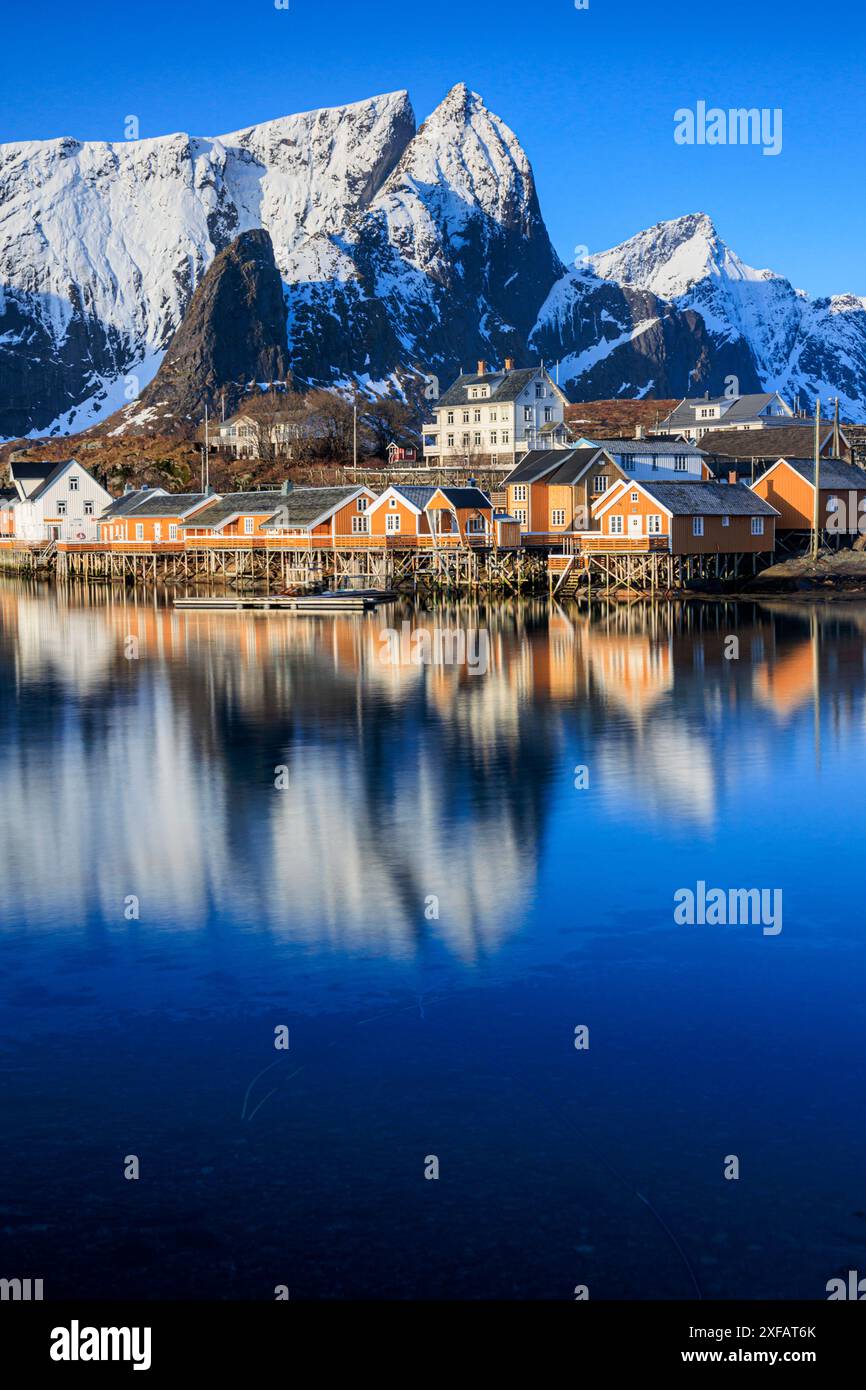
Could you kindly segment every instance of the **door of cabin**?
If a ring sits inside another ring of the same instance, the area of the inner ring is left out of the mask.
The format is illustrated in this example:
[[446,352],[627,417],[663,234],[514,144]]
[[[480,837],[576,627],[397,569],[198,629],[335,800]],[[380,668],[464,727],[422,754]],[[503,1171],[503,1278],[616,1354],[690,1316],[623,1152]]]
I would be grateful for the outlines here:
[[642,517],[639,515],[631,515],[628,519],[628,533],[630,537],[640,537],[642,533]]

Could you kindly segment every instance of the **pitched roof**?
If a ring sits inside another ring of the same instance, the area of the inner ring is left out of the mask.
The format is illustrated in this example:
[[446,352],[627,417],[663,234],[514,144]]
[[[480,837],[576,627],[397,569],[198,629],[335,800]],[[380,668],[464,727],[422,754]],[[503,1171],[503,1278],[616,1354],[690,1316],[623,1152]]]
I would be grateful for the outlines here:
[[528,482],[533,482],[538,480],[562,462],[566,455],[575,451],[551,450],[535,450],[526,454],[512,471],[504,479],[502,486],[505,487],[513,483]]
[[468,393],[471,387],[483,385],[489,388],[491,394],[483,399],[489,404],[515,400],[540,371],[540,366],[526,369],[513,369],[508,372],[491,372],[484,375],[472,374],[461,374],[455,382],[435,403],[436,408],[478,403],[472,401]]
[[672,455],[685,456],[683,455],[702,456],[706,451],[703,441],[700,447],[687,441],[673,441],[653,439],[630,440],[606,439],[591,439],[591,443],[613,454]]
[[[705,453],[732,459],[770,459],[774,461],[783,456],[805,457],[812,453],[814,448],[814,422],[793,422],[780,426],[757,430],[729,431],[721,430],[708,432],[701,438],[701,448]],[[833,426],[831,421],[821,435],[821,447],[832,437]]]
[[203,493],[185,494],[173,494],[162,492],[154,496],[143,498],[138,505],[132,508],[128,515],[153,517],[180,516],[208,500],[208,494]]
[[408,485],[392,485],[392,490],[403,497],[419,510],[423,510],[431,498],[438,489],[432,486]]
[[127,514],[141,505],[150,498],[164,494],[165,489],[159,488],[143,488],[139,489],[132,489],[112,501],[100,514],[100,519],[102,520]]
[[775,399],[777,392],[744,394],[736,397],[719,396],[711,397],[685,398],[660,423],[660,427],[668,425],[688,425],[696,423],[696,411],[702,407],[719,406],[726,407],[719,419],[731,423],[753,419]]
[[67,470],[67,469],[77,461],[73,459],[67,459],[56,464],[27,498],[29,502],[38,501]]
[[297,487],[282,495],[277,514],[262,523],[262,530],[303,528],[323,517],[347,502],[362,491],[356,484],[330,487]]
[[[866,489],[866,470],[846,461],[836,459],[822,460],[820,466],[820,489],[828,488],[851,489]],[[814,488],[814,458],[800,458],[784,457],[784,461]]]
[[217,529],[223,525],[235,515],[245,513],[252,515],[274,513],[284,504],[291,495],[278,490],[264,490],[256,492],[241,492],[215,498],[213,502],[181,525],[185,527],[203,527]]
[[465,509],[478,508],[488,510],[492,505],[490,498],[480,489],[476,487],[457,487],[443,486],[434,490],[443,495],[455,509]]
[[[59,466],[56,460],[23,459],[10,462],[9,467],[10,476],[11,480],[30,481],[36,479],[44,479]],[[72,461],[67,459],[64,463]]]
[[744,484],[695,481],[690,482],[655,481],[632,484],[640,487],[674,515],[778,515],[777,510]]

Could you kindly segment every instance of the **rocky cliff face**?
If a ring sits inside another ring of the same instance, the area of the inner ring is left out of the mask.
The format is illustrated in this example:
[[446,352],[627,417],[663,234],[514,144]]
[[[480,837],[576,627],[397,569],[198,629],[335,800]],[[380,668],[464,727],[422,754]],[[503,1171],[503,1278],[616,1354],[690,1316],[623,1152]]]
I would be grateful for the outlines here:
[[192,295],[189,307],[156,375],[137,400],[111,421],[116,428],[132,429],[146,425],[147,431],[167,434],[192,431],[200,423],[206,404],[213,415],[222,394],[226,412],[231,414],[252,383],[284,382],[289,371],[286,343],[286,309],[281,278],[276,265],[271,238],[264,229],[244,232],[216,257]]

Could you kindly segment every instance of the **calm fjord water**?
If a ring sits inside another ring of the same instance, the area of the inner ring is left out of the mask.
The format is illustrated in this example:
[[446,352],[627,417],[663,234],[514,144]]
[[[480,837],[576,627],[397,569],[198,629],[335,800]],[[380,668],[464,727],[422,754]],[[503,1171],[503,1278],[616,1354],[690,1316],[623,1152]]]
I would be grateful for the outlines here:
[[[0,1099],[0,1275],[43,1278],[46,1296],[271,1298],[282,1283],[295,1298],[568,1298],[584,1283],[592,1298],[825,1297],[826,1280],[865,1262],[863,853],[866,793],[866,604],[765,604],[550,611],[542,603],[348,619],[178,613],[147,596],[69,594],[5,582],[0,589]],[[383,664],[380,629],[400,621],[490,630],[490,671]],[[783,931],[675,923],[673,893],[702,881],[710,886],[782,889]],[[724,1180],[726,1155],[739,1156],[740,1180]],[[739,660],[724,658],[726,635],[739,636]],[[575,1050],[576,1026],[589,1026],[590,1049]],[[123,1178],[127,1155],[139,1157],[139,1180]],[[278,1026],[290,1028],[290,1050],[274,1050]],[[439,1181],[423,1177],[429,1155],[439,1158]],[[575,788],[576,766],[588,768],[589,788]]]

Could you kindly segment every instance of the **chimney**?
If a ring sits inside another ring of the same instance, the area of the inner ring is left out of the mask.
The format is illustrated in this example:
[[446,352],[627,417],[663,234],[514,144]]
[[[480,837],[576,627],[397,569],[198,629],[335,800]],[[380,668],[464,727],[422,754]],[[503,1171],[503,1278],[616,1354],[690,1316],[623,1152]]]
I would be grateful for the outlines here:
[[505,357],[504,368],[507,373],[514,370],[514,359],[511,357]]
[[729,470],[727,480],[730,486],[738,484],[739,480],[738,474],[736,468]]
[[473,487],[473,488],[477,486],[477,481],[474,477],[470,476],[467,483],[467,487]]
[[486,361],[479,358],[477,366],[477,374],[480,376],[484,376],[486,373]]
[[635,440],[643,440],[645,436],[644,425],[638,424],[635,429]]

